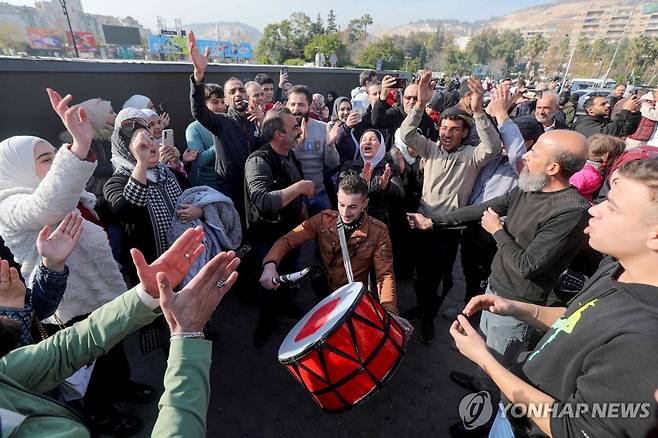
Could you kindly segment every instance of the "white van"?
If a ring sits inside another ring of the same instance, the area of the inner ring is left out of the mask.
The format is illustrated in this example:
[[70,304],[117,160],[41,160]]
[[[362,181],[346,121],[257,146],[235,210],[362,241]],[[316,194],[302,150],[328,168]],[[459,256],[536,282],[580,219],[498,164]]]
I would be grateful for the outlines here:
[[608,79],[605,81],[605,85],[602,86],[602,78],[575,78],[571,80],[571,93],[582,89],[603,88],[607,88],[614,89],[616,85],[616,81],[613,79]]

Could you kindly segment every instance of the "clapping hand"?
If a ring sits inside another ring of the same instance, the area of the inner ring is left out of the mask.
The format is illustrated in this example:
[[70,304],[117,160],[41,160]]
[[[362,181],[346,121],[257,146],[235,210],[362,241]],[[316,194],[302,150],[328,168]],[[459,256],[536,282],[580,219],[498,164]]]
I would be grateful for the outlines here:
[[197,45],[196,38],[192,30],[188,34],[188,41],[189,53],[190,59],[194,67],[194,81],[198,84],[202,82],[204,78],[208,63],[208,59],[210,55],[210,49],[211,48],[207,47],[204,54],[200,53]]
[[69,93],[63,99],[57,91],[47,88],[47,92],[53,109],[58,115],[73,139],[71,150],[77,157],[83,160],[87,158],[93,137],[94,131],[84,109],[78,105],[68,107],[73,98]]
[[372,176],[372,172],[373,168],[371,163],[369,162],[365,162],[360,176],[369,184],[370,180]]
[[38,236],[36,244],[38,252],[42,258],[43,264],[46,268],[59,272],[63,272],[65,268],[65,262],[72,252],[76,248],[83,230],[82,220],[84,219],[76,212],[68,213],[55,230],[55,231],[49,234],[51,228],[47,225],[43,227]]
[[390,164],[386,163],[384,172],[382,175],[379,180],[379,184],[381,189],[384,190],[387,188],[392,174],[392,170]]
[[141,283],[145,291],[155,298],[159,296],[158,283],[156,279],[156,274],[160,272],[165,273],[169,280],[169,284],[175,287],[183,280],[198,257],[204,252],[205,248],[202,242],[204,235],[203,227],[199,227],[188,229],[172,244],[170,248],[166,251],[152,263],[148,264],[140,250],[135,248],[131,249],[131,255]]
[[22,281],[16,268],[10,267],[7,260],[0,260],[0,307],[22,309],[25,305],[25,298],[26,288]]
[[157,276],[158,293],[163,313],[172,334],[187,332],[201,332],[225,294],[229,291],[239,276],[236,270],[240,262],[233,251],[220,253],[207,263],[192,280],[178,293],[173,293],[172,286],[168,273],[158,271]]

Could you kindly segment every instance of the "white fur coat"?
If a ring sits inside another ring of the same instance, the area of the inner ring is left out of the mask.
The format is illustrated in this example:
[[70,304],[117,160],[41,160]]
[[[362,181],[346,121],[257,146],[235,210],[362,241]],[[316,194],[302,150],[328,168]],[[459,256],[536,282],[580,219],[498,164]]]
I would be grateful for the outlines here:
[[[85,186],[95,168],[96,163],[81,160],[66,148],[62,146],[56,155],[51,169],[36,189],[17,187],[0,190],[0,234],[14,255],[17,262],[22,265],[21,272],[30,284],[41,259],[36,248],[36,242],[40,229],[48,223],[53,231],[66,214],[76,209],[79,201],[92,210],[95,199],[93,194],[84,191]],[[118,266],[112,255],[105,229],[83,219],[83,231],[79,244],[67,261],[70,273],[65,294],[56,312],[57,316],[63,321],[67,321],[76,316],[89,313],[116,297],[127,289]]]

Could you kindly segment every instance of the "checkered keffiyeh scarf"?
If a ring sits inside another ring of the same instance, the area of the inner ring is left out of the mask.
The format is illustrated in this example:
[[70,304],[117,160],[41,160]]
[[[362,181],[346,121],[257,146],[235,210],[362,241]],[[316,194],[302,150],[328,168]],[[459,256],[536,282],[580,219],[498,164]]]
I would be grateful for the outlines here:
[[[172,219],[175,213],[175,205],[182,192],[181,188],[176,178],[166,165],[160,163],[155,167],[148,170],[147,179],[147,191],[144,199],[143,191],[134,195],[141,198],[141,204],[145,204],[149,213],[154,234],[154,239],[156,244],[157,256],[161,255],[168,247],[167,237],[166,235],[171,225]],[[134,132],[128,134],[116,128],[112,137],[112,160],[116,168],[114,173],[130,177],[136,165],[136,161],[129,149],[129,142]]]

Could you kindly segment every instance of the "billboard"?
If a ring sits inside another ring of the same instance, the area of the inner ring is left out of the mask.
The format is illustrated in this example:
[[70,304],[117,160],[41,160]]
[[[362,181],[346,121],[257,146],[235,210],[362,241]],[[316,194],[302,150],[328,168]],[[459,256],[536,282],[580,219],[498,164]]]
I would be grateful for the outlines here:
[[223,57],[223,47],[220,42],[212,40],[197,40],[197,46],[201,54],[205,53],[206,48],[210,48],[210,56],[215,57]]
[[[85,32],[74,32],[75,37],[75,41],[79,52],[84,53],[95,52],[97,49],[95,37],[93,33]],[[73,47],[73,43],[70,32],[66,32],[66,35],[69,46]]]
[[251,44],[247,42],[241,42],[237,44],[237,58],[242,59],[251,59],[253,56],[253,52]]
[[108,44],[112,44],[126,46],[141,46],[141,39],[139,29],[135,27],[129,27],[106,25],[102,25],[105,42]]
[[64,33],[54,29],[36,28],[26,28],[31,49],[44,50],[64,50],[65,42],[65,37]]
[[151,35],[149,38],[149,51],[153,53],[159,53],[165,55],[174,55],[189,54],[186,38],[180,36],[158,35]]

